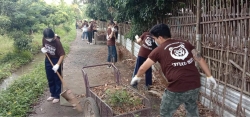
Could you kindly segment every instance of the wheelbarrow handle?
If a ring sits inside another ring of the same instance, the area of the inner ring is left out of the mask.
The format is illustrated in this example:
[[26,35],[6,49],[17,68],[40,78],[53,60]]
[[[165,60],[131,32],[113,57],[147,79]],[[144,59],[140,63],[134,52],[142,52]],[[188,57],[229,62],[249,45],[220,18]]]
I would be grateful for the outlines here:
[[[58,76],[61,81],[63,86],[66,87],[66,86],[61,75],[60,75],[58,71],[56,72]],[[53,67],[54,65],[51,60],[47,53],[45,53],[46,56],[50,62]]]

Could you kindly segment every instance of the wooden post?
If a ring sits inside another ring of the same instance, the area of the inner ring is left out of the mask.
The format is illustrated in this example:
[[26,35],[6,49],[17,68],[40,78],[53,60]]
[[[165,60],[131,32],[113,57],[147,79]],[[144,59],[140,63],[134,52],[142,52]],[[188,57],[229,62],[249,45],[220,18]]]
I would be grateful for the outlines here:
[[196,19],[197,17],[196,22],[196,43],[197,41],[196,45],[196,49],[200,52],[201,52],[201,33],[200,28],[201,30],[200,25],[201,13],[201,9],[200,4],[201,6],[201,0],[197,0],[197,14]]
[[[201,34],[200,28],[201,30],[200,26],[201,12],[201,5],[200,7],[201,3],[201,0],[197,0],[197,7],[196,22],[196,48],[199,53],[201,53],[201,35],[200,32]],[[199,68],[197,62],[195,64],[197,68]]]

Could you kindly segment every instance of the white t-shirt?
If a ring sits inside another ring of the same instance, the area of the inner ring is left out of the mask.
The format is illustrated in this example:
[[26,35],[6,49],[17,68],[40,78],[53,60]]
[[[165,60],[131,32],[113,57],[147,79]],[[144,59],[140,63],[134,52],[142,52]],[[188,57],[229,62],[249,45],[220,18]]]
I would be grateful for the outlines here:
[[84,32],[87,32],[88,28],[85,24],[82,28],[83,33]]

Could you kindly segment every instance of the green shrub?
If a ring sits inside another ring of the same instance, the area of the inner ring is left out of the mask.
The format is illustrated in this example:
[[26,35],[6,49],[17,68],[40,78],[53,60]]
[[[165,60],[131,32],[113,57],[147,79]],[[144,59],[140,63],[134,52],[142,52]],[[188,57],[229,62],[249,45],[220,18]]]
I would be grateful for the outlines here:
[[31,40],[32,39],[27,38],[29,37],[23,36],[21,37],[20,37],[16,39],[15,38],[14,44],[15,50],[21,51],[24,50],[30,50],[31,48],[31,44],[30,46]]
[[12,32],[9,34],[14,40],[14,47],[16,51],[30,50],[31,48],[32,37],[25,34],[24,32],[20,31],[14,31],[16,32]]
[[31,50],[30,48],[31,53],[35,54],[36,53],[40,52],[40,50],[42,46],[43,45],[38,43],[40,42],[34,41],[31,43]]

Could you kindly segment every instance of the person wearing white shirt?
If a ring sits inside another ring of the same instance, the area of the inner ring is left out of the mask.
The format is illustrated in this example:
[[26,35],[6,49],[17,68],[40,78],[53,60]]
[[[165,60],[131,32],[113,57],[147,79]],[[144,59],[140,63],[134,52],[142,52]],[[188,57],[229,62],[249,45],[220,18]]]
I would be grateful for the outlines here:
[[81,28],[82,30],[82,39],[83,41],[86,37],[86,40],[88,40],[88,22],[85,20],[84,19],[84,23],[83,23]]

